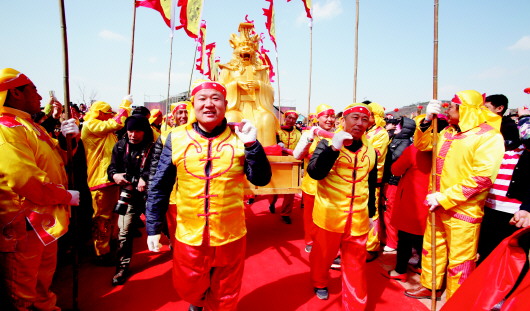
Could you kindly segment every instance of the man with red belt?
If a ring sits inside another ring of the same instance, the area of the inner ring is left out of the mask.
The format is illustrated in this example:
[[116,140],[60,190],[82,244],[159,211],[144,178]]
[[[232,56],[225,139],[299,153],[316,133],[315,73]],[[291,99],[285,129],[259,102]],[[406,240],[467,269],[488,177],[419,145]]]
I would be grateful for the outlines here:
[[[436,213],[435,229],[436,271],[432,271],[432,256],[431,217],[427,217],[427,224],[423,244],[422,270],[420,287],[405,291],[406,296],[414,298],[431,298],[432,277],[436,277],[437,297],[441,295],[442,283],[446,283],[446,296],[448,300],[473,271],[476,266],[478,238],[480,227],[484,213],[483,208],[488,192],[496,177],[504,154],[504,140],[499,131],[501,118],[490,111],[483,104],[483,97],[478,91],[468,90],[457,93],[451,102],[447,113],[450,125],[438,134],[439,140],[435,152],[436,158],[436,182],[430,185],[431,194],[427,195],[426,202],[430,207],[430,211]],[[415,146],[422,151],[432,150],[433,128],[431,122],[433,115],[441,113],[441,102],[434,100],[427,106],[427,116],[416,129],[414,139]]]
[[375,150],[368,142],[365,135],[371,113],[369,105],[357,103],[344,108],[344,130],[336,133],[331,141],[325,139],[319,143],[312,156],[307,169],[310,176],[318,181],[313,213],[313,219],[316,226],[313,248],[310,254],[310,273],[315,293],[319,299],[328,299],[329,268],[340,249],[342,260],[342,301],[344,310],[365,310],[367,298],[367,289],[365,269],[367,236],[371,226],[370,218],[375,212],[374,191],[377,175],[377,156]]
[[[292,151],[297,145],[301,137],[301,133],[295,125],[298,118],[298,113],[293,110],[289,110],[284,113],[284,117],[285,121],[277,133],[277,138],[278,144],[283,148],[288,149]],[[281,206],[280,213],[283,222],[287,224],[291,224],[292,222],[290,216],[292,212],[294,203],[295,194],[283,194],[283,201]],[[275,213],[275,205],[279,195],[273,195],[271,202],[269,205],[269,209],[271,213]]]
[[[304,160],[304,167],[307,167],[310,159],[319,142],[323,139],[315,135],[314,131],[318,129],[322,129],[326,131],[331,131],[335,124],[335,112],[331,107],[325,104],[320,104],[316,110],[316,117],[318,124],[316,128],[312,127],[310,129],[303,131],[301,138],[293,152],[293,156],[299,160]],[[304,206],[304,213],[303,217],[304,221],[304,231],[305,251],[310,253],[313,243],[312,234],[313,236],[315,229],[312,216],[317,185],[317,181],[309,176],[308,174],[305,174],[302,180],[301,188],[302,192],[302,198]]]
[[[0,69],[0,153],[2,157],[0,161],[0,310],[56,310],[56,296],[50,289],[57,261],[57,240],[68,231],[70,209],[68,205],[79,205],[79,191],[66,190],[67,180],[63,159],[65,152],[59,148],[59,143],[48,134],[44,128],[32,121],[31,114],[39,113],[41,97],[32,81],[23,74],[11,68]],[[63,137],[70,134],[78,137],[79,131],[74,119],[62,122],[61,129]]]
[[94,212],[93,217],[93,240],[96,257],[95,263],[99,265],[114,266],[110,246],[110,241],[117,223],[117,218],[113,212],[116,203],[119,197],[119,188],[114,182],[109,180],[106,170],[111,161],[112,150],[117,141],[116,132],[124,127],[124,122],[131,112],[132,97],[129,95],[124,98],[117,114],[113,113],[111,107],[108,103],[101,101],[97,101],[92,104],[89,111],[85,116],[85,120],[82,128],[81,137],[85,146],[85,150],[87,161],[88,185],[90,188]]
[[194,113],[187,125],[174,128],[168,136],[158,164],[157,171],[149,186],[146,210],[148,241],[148,246],[151,251],[159,251],[159,241],[163,218],[167,209],[170,194],[176,181],[177,193],[177,221],[173,251],[173,267],[174,285],[180,297],[191,304],[189,310],[202,310],[203,306],[210,310],[236,310],[243,272],[246,242],[246,231],[243,198],[243,188],[245,175],[254,185],[263,186],[269,183],[272,174],[270,165],[262,146],[256,139],[256,129],[245,119],[232,130],[227,124],[225,113],[227,104],[225,87],[219,83],[210,81],[202,81],[192,89],[192,100]]

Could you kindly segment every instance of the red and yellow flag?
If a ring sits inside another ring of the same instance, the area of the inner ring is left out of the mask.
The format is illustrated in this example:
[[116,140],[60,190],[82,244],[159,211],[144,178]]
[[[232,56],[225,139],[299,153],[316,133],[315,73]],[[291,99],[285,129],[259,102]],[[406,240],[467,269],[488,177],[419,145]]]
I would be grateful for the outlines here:
[[213,81],[217,81],[219,76],[218,65],[219,61],[215,59],[215,53],[216,43],[214,42],[215,43],[211,43],[206,46],[206,54],[208,61],[208,70],[205,74],[209,79]]
[[135,3],[136,7],[145,7],[153,9],[159,12],[161,15],[164,21],[168,27],[171,27],[171,8],[172,0],[142,0],[140,1],[136,1]]
[[207,70],[206,66],[208,65],[206,53],[206,21],[202,21],[199,31],[199,35],[197,39],[197,48],[199,52],[199,56],[196,60],[196,68],[201,74],[205,74]]
[[263,11],[263,15],[266,16],[266,21],[265,25],[269,33],[271,39],[275,46],[276,49],[277,47],[275,35],[275,15],[274,11],[273,2],[275,0],[266,0],[264,1],[270,2],[269,8],[268,9],[264,8]]
[[[313,0],[302,0],[302,2],[303,2],[307,17],[311,19],[312,19],[311,11],[312,1]],[[292,0],[286,0],[289,2]]]
[[180,15],[180,19],[181,25],[179,28],[183,27],[188,36],[192,38],[197,39],[199,35],[201,18],[202,12],[203,0],[178,0],[178,6],[181,7]]
[[270,59],[267,53],[270,51],[268,50],[267,50],[262,46],[261,45],[261,49],[259,52],[259,57],[263,63],[269,67],[269,78],[270,82],[274,82],[273,78],[275,75],[274,68]]

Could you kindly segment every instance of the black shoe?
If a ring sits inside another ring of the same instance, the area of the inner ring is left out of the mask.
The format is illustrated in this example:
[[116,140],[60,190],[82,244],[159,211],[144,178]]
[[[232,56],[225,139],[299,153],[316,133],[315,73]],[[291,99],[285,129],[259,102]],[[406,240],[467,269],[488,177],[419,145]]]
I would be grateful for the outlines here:
[[328,300],[329,296],[329,293],[327,287],[323,288],[314,288],[314,291],[318,299],[324,300]]
[[275,206],[274,204],[270,204],[269,207],[269,209],[270,213],[274,214],[275,212]]
[[289,217],[291,216],[280,216],[282,217],[282,221],[286,224],[291,224],[292,222],[291,218]]
[[114,276],[112,280],[112,285],[115,286],[124,284],[127,279],[129,272],[128,273],[128,268],[122,267],[120,268],[118,268],[117,272]]
[[379,257],[379,252],[375,251],[368,251],[368,254],[366,260],[367,263],[373,261]]
[[310,253],[312,249],[312,245],[306,245],[305,248],[305,252]]
[[193,306],[195,305],[190,304],[189,309],[188,307],[188,311],[202,311],[203,309],[203,307]]
[[103,266],[105,267],[114,266],[116,265],[116,261],[114,259],[112,254],[110,253],[108,253],[103,255],[97,256],[94,258],[93,263],[98,266]]
[[331,267],[329,268],[336,270],[340,270],[341,268],[341,257],[339,256],[337,257],[336,257],[331,265]]

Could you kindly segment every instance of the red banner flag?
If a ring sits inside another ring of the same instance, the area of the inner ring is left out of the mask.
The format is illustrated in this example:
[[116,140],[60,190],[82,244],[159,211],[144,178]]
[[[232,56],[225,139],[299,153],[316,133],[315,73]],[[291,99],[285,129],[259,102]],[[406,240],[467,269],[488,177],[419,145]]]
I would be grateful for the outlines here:
[[[311,19],[312,19],[311,11],[312,1],[313,0],[302,0],[306,12],[306,16]],[[289,2],[292,0],[286,0]]]
[[159,12],[161,15],[164,21],[168,27],[171,27],[171,5],[172,1],[170,0],[145,0],[141,1],[136,1],[135,3],[136,7],[145,7],[153,9]]
[[262,46],[261,45],[261,49],[259,52],[259,57],[263,63],[269,67],[269,78],[270,82],[274,82],[273,76],[274,77],[275,76],[274,69],[274,68],[270,59],[267,53],[270,51],[268,50],[267,50]]
[[199,35],[200,24],[202,12],[203,0],[178,0],[178,6],[181,7],[180,15],[180,19],[181,25],[177,28],[184,28],[188,36],[192,38],[197,39]]
[[268,9],[263,8],[263,15],[266,16],[266,21],[265,25],[269,33],[271,39],[275,46],[275,48],[277,48],[275,34],[275,15],[273,5],[273,0],[264,0],[271,3]]
[[218,69],[217,64],[215,58],[215,51],[216,43],[214,42],[215,43],[211,43],[206,46],[206,58],[208,62],[208,69],[205,73],[205,74],[209,79],[213,81],[217,81],[218,79]]
[[206,55],[206,22],[202,21],[200,28],[199,35],[197,39],[198,44],[197,48],[199,52],[199,58],[196,59],[196,68],[201,74],[205,74],[206,68],[207,64],[208,66]]

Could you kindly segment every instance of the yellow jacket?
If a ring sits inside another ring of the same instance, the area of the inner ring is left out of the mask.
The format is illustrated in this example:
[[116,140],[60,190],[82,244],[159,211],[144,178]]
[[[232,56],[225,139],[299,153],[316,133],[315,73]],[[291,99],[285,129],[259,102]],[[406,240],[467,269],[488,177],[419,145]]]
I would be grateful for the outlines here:
[[318,182],[313,213],[313,219],[315,224],[321,228],[333,232],[344,233],[347,222],[350,217],[352,222],[350,233],[353,236],[360,236],[369,232],[369,215],[368,208],[369,192],[368,181],[369,173],[376,164],[376,152],[363,135],[363,144],[361,148],[354,153],[348,150],[344,147],[340,150],[340,154],[334,165],[326,177]]
[[[172,155],[172,160],[177,169],[177,224],[176,239],[186,244],[196,246],[201,245],[204,233],[208,235],[211,246],[220,246],[242,238],[246,233],[243,198],[245,175],[244,171],[245,149],[243,142],[228,127],[219,136],[209,139],[202,136],[193,129],[192,124],[173,128],[171,133]],[[206,158],[212,160],[211,173],[207,177],[205,173]],[[208,228],[209,232],[204,232],[204,228]],[[208,214],[204,213],[207,208]]]
[[32,121],[30,115],[22,111],[7,107],[0,107],[0,153],[2,157],[0,164],[0,252],[12,252],[17,251],[17,242],[26,237],[26,218],[45,246],[50,244],[67,232],[69,221],[69,202],[72,196],[66,191],[67,178],[62,157],[64,153],[59,147],[57,141],[49,136],[46,130]]
[[[498,129],[498,119],[483,107],[481,94],[474,91],[465,91],[457,93],[462,101],[460,108],[460,117],[459,126],[463,132],[459,132],[453,127],[448,127],[440,132],[436,150],[436,185],[430,187],[441,194],[438,200],[442,207],[453,216],[471,222],[480,222],[483,215],[483,207],[488,191],[496,177],[504,154],[504,140]],[[432,142],[433,134],[432,125],[423,133],[418,126],[415,132],[414,143],[419,150],[426,151],[432,150]]]
[[[301,190],[307,194],[312,195],[316,195],[317,187],[317,180],[316,180],[312,178],[307,173],[306,171],[302,179],[301,186]],[[308,155],[304,158],[304,166],[307,170],[307,168],[309,164],[309,160],[321,139],[323,139],[318,136],[315,136],[313,141],[310,146],[308,151]]]
[[384,166],[389,143],[389,136],[387,131],[382,127],[376,124],[372,128],[367,131],[366,136],[367,140],[369,141],[376,151],[378,156],[377,163],[377,169],[378,173],[377,175],[378,179],[377,183],[381,183],[382,181],[384,170]]
[[110,163],[112,154],[112,150],[117,141],[115,132],[123,127],[125,119],[129,116],[131,108],[120,106],[120,109],[116,117],[105,121],[97,119],[97,114],[98,110],[92,111],[92,108],[100,102],[95,102],[91,108],[91,112],[86,116],[81,133],[81,137],[85,146],[85,151],[87,163],[88,181],[88,185],[92,191],[115,184],[114,182],[108,180],[107,169]]
[[284,130],[285,129],[280,129],[277,133],[281,142],[283,142],[286,149],[290,149],[292,150],[295,148],[301,137],[301,133],[298,129],[294,128],[290,131]]

